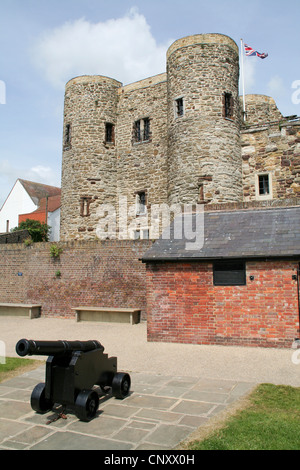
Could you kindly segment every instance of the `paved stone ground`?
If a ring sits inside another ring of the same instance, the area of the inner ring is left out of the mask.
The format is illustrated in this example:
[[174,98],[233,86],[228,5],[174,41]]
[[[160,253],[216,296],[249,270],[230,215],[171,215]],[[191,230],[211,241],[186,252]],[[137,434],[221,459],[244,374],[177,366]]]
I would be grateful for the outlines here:
[[67,420],[60,419],[50,425],[46,424],[53,412],[43,415],[36,414],[30,407],[31,392],[36,384],[44,381],[45,370],[44,366],[0,384],[0,449],[78,449],[129,450],[172,450],[196,430],[208,424],[222,412],[235,405],[238,399],[248,393],[258,383],[270,383],[300,386],[300,365],[292,361],[293,349],[273,349],[162,343],[147,343],[146,324],[134,325],[86,322],[77,323],[73,320],[52,319],[42,318],[33,320],[0,316],[0,339],[5,345],[7,357],[16,357],[15,346],[20,338],[44,340],[58,339],[75,340],[97,339],[104,345],[106,354],[118,357],[118,371],[129,371],[132,381],[131,394],[123,402],[110,396],[101,396],[98,416],[89,423],[80,422],[74,414],[68,413]]
[[52,411],[43,415],[35,413],[30,407],[30,397],[33,387],[38,383],[44,381],[44,366],[0,384],[0,449],[31,450],[172,450],[193,432],[250,390],[256,384],[231,380],[213,379],[200,379],[196,377],[181,376],[175,377],[145,373],[131,373],[132,383],[131,395],[123,400],[118,400],[109,395],[100,395],[100,405],[96,418],[88,423],[79,421],[73,413],[67,413],[67,419],[59,419],[49,425],[45,424],[56,414]]

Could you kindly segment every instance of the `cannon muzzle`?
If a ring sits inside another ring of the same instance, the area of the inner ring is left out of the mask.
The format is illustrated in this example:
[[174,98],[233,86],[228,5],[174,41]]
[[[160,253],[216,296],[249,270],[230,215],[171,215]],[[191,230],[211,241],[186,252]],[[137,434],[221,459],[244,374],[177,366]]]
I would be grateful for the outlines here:
[[45,355],[49,356],[60,355],[69,355],[76,351],[81,351],[85,352],[100,349],[104,352],[104,348],[101,343],[95,340],[85,341],[66,341],[62,340],[54,341],[36,341],[34,340],[20,339],[16,345],[16,351],[19,356],[23,357],[29,355]]

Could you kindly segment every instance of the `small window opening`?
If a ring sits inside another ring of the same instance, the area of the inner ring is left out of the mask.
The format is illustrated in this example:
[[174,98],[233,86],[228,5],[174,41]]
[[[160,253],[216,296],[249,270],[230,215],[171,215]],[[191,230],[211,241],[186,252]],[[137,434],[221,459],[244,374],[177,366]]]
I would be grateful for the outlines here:
[[223,111],[224,117],[229,119],[233,119],[233,115],[234,103],[233,98],[231,93],[225,93],[223,97]]
[[71,125],[69,124],[67,124],[65,128],[65,146],[66,146],[70,145],[71,141]]
[[149,118],[145,118],[144,121],[144,127],[143,140],[146,141],[150,139],[150,120]]
[[148,240],[149,238],[149,229],[138,229],[133,232],[133,239],[136,240]]
[[144,192],[138,192],[136,195],[136,215],[145,215],[146,213],[146,192],[142,191]]
[[134,126],[134,141],[137,142],[142,142],[149,141],[151,137],[150,126],[150,118],[146,118],[135,121]]
[[176,117],[184,116],[183,115],[184,113],[183,98],[179,98],[175,100],[175,109]]
[[86,217],[90,216],[90,206],[92,198],[90,197],[81,197],[80,200],[80,216],[82,217]]
[[258,176],[259,180],[259,195],[269,195],[270,193],[270,188],[269,175],[267,174],[263,174],[265,175],[260,175]]
[[246,285],[246,269],[244,261],[228,260],[214,262],[213,269],[213,282],[215,286],[231,286]]
[[110,123],[106,123],[105,126],[105,141],[106,143],[110,143],[114,144],[115,142],[115,127],[114,125]]
[[204,202],[204,184],[202,183],[200,183],[198,187],[198,203]]

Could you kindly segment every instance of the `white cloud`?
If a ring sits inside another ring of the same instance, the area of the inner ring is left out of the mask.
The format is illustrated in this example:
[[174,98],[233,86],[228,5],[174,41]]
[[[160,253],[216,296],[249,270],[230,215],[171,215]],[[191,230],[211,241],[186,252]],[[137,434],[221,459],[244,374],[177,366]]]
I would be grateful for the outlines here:
[[58,184],[56,175],[52,168],[41,165],[37,165],[37,166],[31,168],[30,170],[26,171],[24,175],[24,179],[49,185],[54,185],[54,186]]
[[[47,166],[39,165],[32,167],[28,169],[22,168],[18,166],[13,165],[7,160],[0,160],[0,170],[1,190],[3,189],[2,187],[6,185],[11,189],[11,187],[15,182],[19,178],[31,181],[55,186],[61,184],[57,180],[57,174],[53,168]],[[4,192],[3,197],[6,196]]]
[[72,22],[68,22],[57,28],[46,33],[35,47],[33,51],[33,58],[36,66],[40,68],[50,82],[57,87],[63,87],[69,79],[79,75],[105,75],[119,80],[125,84],[160,73],[165,72],[166,51],[172,40],[162,45],[158,45],[151,33],[150,27],[143,15],[138,13],[137,9],[133,8],[129,13],[122,18],[109,20],[105,22],[92,23],[83,18]]
[[271,96],[279,96],[285,93],[286,91],[285,86],[283,80],[279,75],[272,77],[270,81],[269,81],[267,85],[269,92]]

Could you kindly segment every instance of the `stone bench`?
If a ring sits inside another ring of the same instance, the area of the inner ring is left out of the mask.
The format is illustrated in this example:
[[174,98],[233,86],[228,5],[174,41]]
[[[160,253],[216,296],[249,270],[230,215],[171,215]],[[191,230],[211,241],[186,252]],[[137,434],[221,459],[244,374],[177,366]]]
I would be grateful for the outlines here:
[[136,324],[140,322],[140,314],[141,310],[132,308],[113,308],[95,307],[81,306],[72,309],[76,314],[76,321],[93,321],[106,322],[125,323]]
[[33,304],[11,303],[0,303],[0,315],[4,316],[29,316],[30,319],[36,318],[40,317],[41,309],[41,305]]

